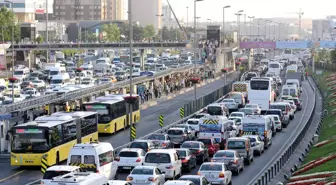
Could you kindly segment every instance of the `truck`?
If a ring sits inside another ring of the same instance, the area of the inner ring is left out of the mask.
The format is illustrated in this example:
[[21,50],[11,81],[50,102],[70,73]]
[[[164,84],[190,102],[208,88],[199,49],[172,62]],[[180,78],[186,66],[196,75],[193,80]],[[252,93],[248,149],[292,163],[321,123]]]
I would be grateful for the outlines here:
[[199,124],[199,129],[198,138],[213,138],[219,145],[220,143],[220,148],[223,149],[227,139],[230,137],[230,132],[233,128],[229,126],[227,117],[223,116],[216,116],[208,115],[201,118],[200,117]]
[[298,80],[300,83],[301,84],[302,79],[303,81],[303,77],[302,72],[296,71],[298,72],[287,72],[286,75],[286,81],[291,80]]

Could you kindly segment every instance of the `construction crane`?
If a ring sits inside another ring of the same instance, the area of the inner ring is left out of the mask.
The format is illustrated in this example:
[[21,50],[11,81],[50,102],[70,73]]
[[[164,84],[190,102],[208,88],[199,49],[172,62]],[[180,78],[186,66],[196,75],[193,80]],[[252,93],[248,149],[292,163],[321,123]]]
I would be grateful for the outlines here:
[[179,22],[179,21],[176,16],[174,10],[173,11],[171,4],[170,6],[169,0],[166,0],[169,6],[171,11],[172,11],[174,17],[178,25],[180,30],[183,34],[185,40],[188,40],[187,35],[184,29]]
[[300,39],[301,31],[301,24],[302,26],[301,21],[302,17],[304,14],[305,13],[301,11],[301,7],[299,11],[300,12],[286,12],[289,13],[298,14],[299,18],[299,27],[298,36]]

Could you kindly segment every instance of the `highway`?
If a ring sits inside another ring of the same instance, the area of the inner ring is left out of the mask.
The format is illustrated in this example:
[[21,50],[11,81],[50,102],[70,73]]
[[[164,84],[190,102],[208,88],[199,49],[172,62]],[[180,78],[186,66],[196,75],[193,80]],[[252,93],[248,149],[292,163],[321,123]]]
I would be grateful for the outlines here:
[[[137,125],[137,137],[140,137],[150,133],[160,128],[158,121],[158,115],[164,115],[165,119],[165,126],[179,120],[179,108],[183,107],[184,104],[194,100],[194,91],[192,90],[180,95],[168,101],[158,102],[158,105],[151,107],[141,111],[141,121]],[[11,185],[15,184],[17,185],[34,184],[38,184],[40,178],[41,180],[42,175],[39,168],[34,168],[22,169],[15,167],[11,167],[8,160],[0,160],[0,168],[4,169],[0,175],[0,185]],[[106,136],[100,137],[100,141],[110,142],[115,148],[129,142],[129,130],[125,130],[116,134],[112,136]],[[223,86],[224,81],[221,77],[221,79],[215,81],[207,84],[201,87],[197,88],[197,96],[200,97],[205,95],[211,92],[221,86]],[[231,82],[236,75],[228,76],[227,81]],[[124,179],[124,178],[121,173],[120,179]]]

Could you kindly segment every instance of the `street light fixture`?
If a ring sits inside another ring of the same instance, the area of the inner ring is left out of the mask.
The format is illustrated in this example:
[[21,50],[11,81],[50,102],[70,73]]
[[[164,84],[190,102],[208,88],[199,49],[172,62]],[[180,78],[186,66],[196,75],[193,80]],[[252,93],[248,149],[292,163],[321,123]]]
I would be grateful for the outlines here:
[[[225,42],[226,38],[225,29],[225,9],[232,7],[229,5],[227,5],[223,7],[223,48],[224,52],[223,53],[223,66],[225,69],[226,65],[225,67],[226,61],[226,59],[225,56],[226,58],[225,54],[226,56],[225,47]],[[224,74],[224,85],[226,85],[226,74]]]
[[[12,76],[14,79],[14,57],[15,59],[14,53],[15,55],[14,46],[14,30],[15,26],[13,25],[15,24],[13,21],[12,30],[11,42],[12,48]],[[13,2],[5,0],[4,2],[7,3],[11,4],[11,9],[15,19],[15,16]],[[12,83],[12,103],[14,103],[14,83]]]
[[[197,2],[200,2],[204,0],[194,0],[194,48],[195,52],[194,50],[195,55],[194,60],[194,71],[196,74],[196,64],[198,60],[198,55],[197,50],[198,52],[197,47],[198,47],[197,42],[197,27],[196,29],[197,23],[197,18],[198,20],[197,16],[196,7]],[[197,86],[195,82],[194,86],[195,98],[195,100],[197,100],[196,91],[196,86]]]

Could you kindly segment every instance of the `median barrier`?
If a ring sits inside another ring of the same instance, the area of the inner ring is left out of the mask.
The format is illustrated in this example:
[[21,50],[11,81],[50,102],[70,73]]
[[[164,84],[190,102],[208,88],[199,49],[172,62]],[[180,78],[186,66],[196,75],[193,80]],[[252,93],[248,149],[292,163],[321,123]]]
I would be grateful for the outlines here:
[[[273,157],[265,167],[248,183],[246,184],[251,185],[267,185],[281,170],[286,164],[286,163],[291,157],[295,150],[299,145],[301,141],[304,137],[308,130],[312,122],[314,115],[316,104],[317,93],[313,93],[316,95],[313,98],[314,105],[309,118],[304,127],[301,127],[299,132],[296,133],[299,133],[294,138],[289,140],[290,144],[284,144],[282,148],[280,150],[279,148],[279,153]],[[310,85],[314,92],[315,92],[320,89],[315,89],[315,88],[312,83],[315,83],[314,79],[312,80],[311,81],[309,77],[308,81]]]

